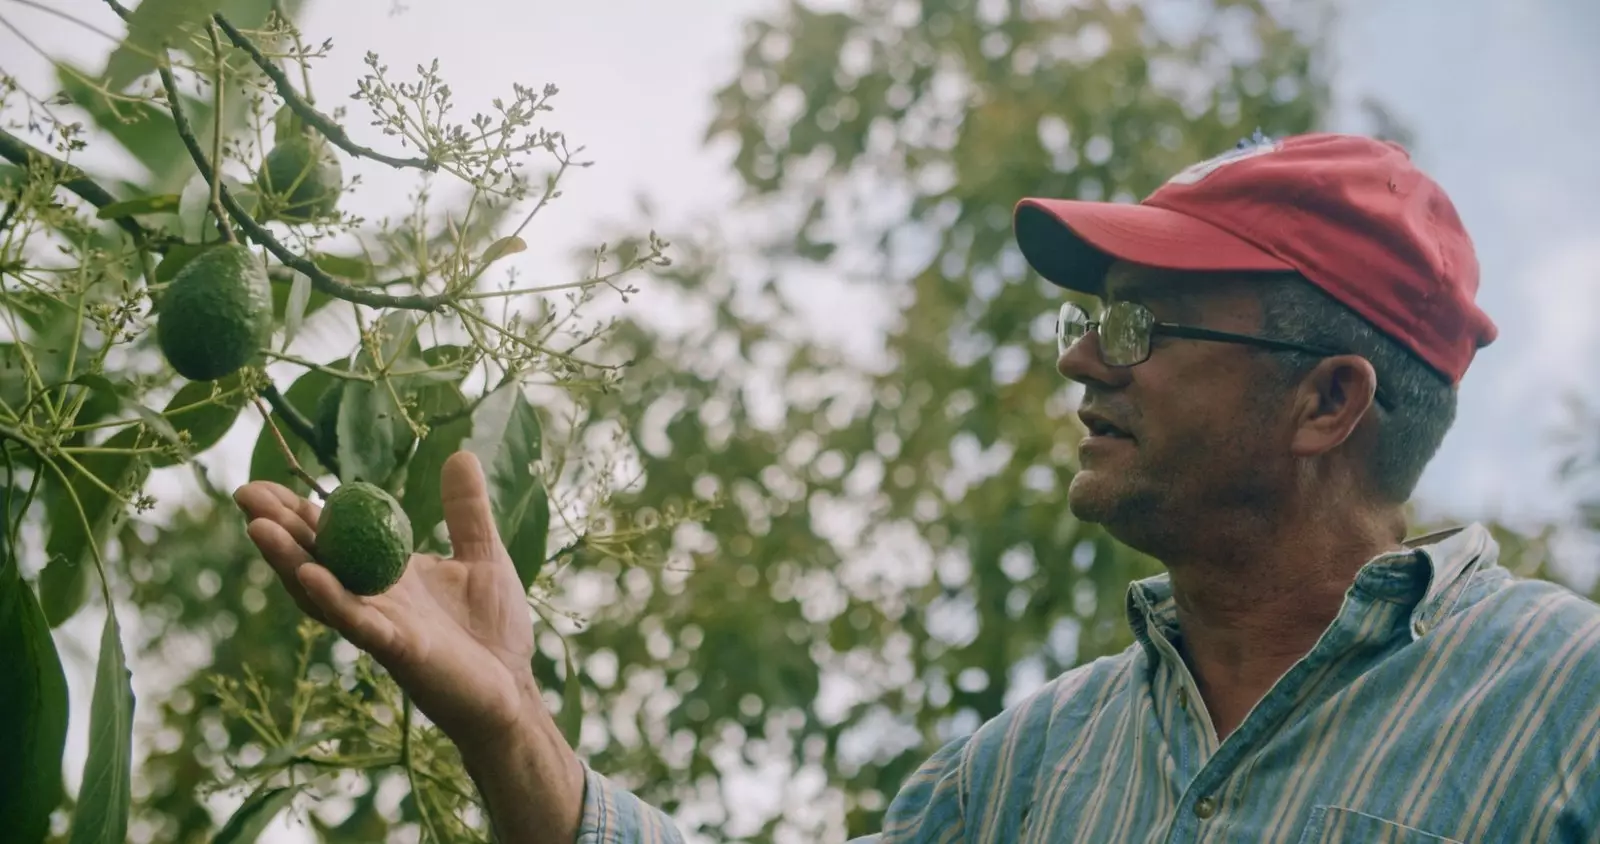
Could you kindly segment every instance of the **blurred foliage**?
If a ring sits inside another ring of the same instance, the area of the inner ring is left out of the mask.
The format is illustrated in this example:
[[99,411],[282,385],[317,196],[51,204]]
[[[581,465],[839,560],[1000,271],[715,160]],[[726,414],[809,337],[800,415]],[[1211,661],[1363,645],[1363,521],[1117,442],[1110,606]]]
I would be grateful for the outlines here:
[[[619,437],[636,452],[639,485],[614,503],[634,514],[612,534],[651,529],[713,501],[721,505],[699,524],[679,524],[663,549],[569,546],[541,576],[557,590],[551,602],[586,620],[571,641],[580,667],[584,718],[580,751],[593,765],[714,840],[825,841],[873,831],[901,780],[940,743],[970,730],[1062,670],[1127,647],[1125,585],[1160,569],[1064,508],[1081,430],[1071,411],[1074,392],[1053,370],[1052,310],[1062,294],[1029,274],[1011,240],[1010,209],[1022,195],[1136,199],[1174,172],[1260,129],[1273,135],[1320,129],[1331,99],[1322,37],[1328,4],[1251,1],[851,0],[820,11],[796,2],[748,23],[740,64],[716,94],[707,142],[727,149],[747,192],[726,230],[681,238],[672,268],[656,272],[650,295],[672,302],[679,327],[628,321],[604,344],[605,355],[634,362],[616,390],[594,394],[572,419],[547,421],[546,460],[560,460],[586,439]],[[382,683],[362,676],[350,647],[328,637],[300,637],[299,615],[252,548],[227,497],[213,491],[164,524],[116,524],[117,562],[145,646],[131,657],[176,678],[140,701],[150,726],[134,778],[132,841],[206,842],[221,823],[206,801],[231,773],[265,753],[216,678],[253,677],[260,687],[290,693],[307,681],[380,696]],[[392,769],[342,772],[344,795],[301,812],[322,842],[378,842],[418,816]],[[79,103],[148,169],[135,192],[194,192],[190,167],[173,137],[112,113],[108,101]],[[805,328],[816,314],[867,325],[875,309],[845,315],[828,297],[883,304],[889,322],[869,353],[850,353]],[[1495,527],[1511,569],[1550,578],[1549,536]],[[565,645],[552,629],[541,634],[538,673],[553,709],[562,709]],[[65,619],[89,594],[82,577],[41,596]],[[329,380],[313,370],[286,392],[306,413]],[[258,441],[260,472],[284,472]],[[1374,105],[1388,136],[1405,129]],[[285,696],[264,707],[285,716]]]

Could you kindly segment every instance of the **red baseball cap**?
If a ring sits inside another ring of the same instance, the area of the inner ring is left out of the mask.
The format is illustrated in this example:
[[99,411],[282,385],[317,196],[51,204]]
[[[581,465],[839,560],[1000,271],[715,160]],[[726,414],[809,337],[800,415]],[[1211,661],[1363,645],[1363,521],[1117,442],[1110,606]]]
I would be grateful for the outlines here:
[[1062,287],[1096,294],[1113,259],[1166,269],[1198,271],[1296,271],[1457,384],[1477,351],[1497,338],[1497,327],[1475,303],[1480,273],[1471,239],[1444,190],[1416,167],[1399,144],[1353,135],[1316,133],[1271,140],[1258,134],[1232,150],[1184,169],[1139,204],[1025,197],[1014,209],[1014,235],[1025,258],[1044,278]]

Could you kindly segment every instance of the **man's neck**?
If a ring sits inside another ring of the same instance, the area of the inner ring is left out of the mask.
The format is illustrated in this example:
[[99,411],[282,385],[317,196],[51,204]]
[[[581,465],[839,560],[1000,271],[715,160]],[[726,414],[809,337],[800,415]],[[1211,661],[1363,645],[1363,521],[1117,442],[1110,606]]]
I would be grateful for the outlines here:
[[1309,652],[1340,611],[1347,590],[1361,567],[1376,556],[1399,547],[1405,525],[1390,518],[1378,518],[1363,526],[1339,521],[1339,537],[1323,530],[1281,531],[1254,541],[1237,536],[1207,557],[1186,556],[1168,560],[1181,635],[1180,650],[1195,678],[1219,738],[1225,738],[1291,666]]

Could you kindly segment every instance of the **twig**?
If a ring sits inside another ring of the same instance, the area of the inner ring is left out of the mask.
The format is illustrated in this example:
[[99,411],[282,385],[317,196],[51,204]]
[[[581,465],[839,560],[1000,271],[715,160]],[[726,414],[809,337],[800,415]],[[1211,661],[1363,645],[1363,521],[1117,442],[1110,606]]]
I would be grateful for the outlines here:
[[299,413],[274,386],[270,385],[262,389],[261,394],[284,421],[295,435],[312,448],[318,459],[328,470],[336,475],[339,473],[337,455],[328,450],[329,444],[322,443],[312,423]]
[[412,757],[411,724],[414,705],[410,697],[402,692],[403,698],[403,711],[401,727],[401,738],[400,759],[405,769],[409,785],[423,826],[435,842],[443,841],[434,825],[422,795],[417,788],[414,762]]
[[210,187],[209,205],[226,243],[237,243],[236,238],[220,203],[224,96],[222,48],[214,26],[208,21],[207,32],[210,41],[214,63],[213,80],[213,138],[211,162],[215,165],[209,181]]
[[315,128],[330,141],[351,155],[368,158],[398,168],[413,168],[432,173],[438,169],[438,162],[431,158],[398,158],[386,155],[353,142],[339,125],[313,108],[295,90],[285,74],[219,12],[212,17],[235,46],[247,52],[258,67],[273,81],[279,94],[290,108],[307,124]]
[[[284,264],[308,276],[314,288],[330,296],[375,308],[391,308],[432,312],[440,309],[449,299],[443,294],[431,296],[417,295],[394,296],[354,287],[335,280],[312,262],[292,252],[256,221],[239,205],[225,185],[218,182],[218,190],[222,204],[253,241],[263,246]],[[211,183],[213,170],[198,142],[181,104],[175,79],[166,67],[158,67],[176,130],[203,178]]]
[[[52,176],[60,182],[61,186],[98,208],[104,208],[118,201],[103,188],[89,178],[79,169],[48,154],[33,148],[14,135],[0,128],[0,155],[17,165],[26,168],[36,161],[44,162],[50,169]],[[129,216],[114,217],[116,224],[138,239],[155,240],[155,235]]]
[[305,483],[322,498],[327,499],[328,493],[301,466],[273,420],[271,412],[266,405],[257,397],[254,403],[266,424],[271,430],[278,445],[288,464],[293,475]]
[[295,44],[295,55],[302,77],[302,93],[308,105],[315,105],[315,99],[310,80],[308,65],[305,59],[305,49],[302,42],[299,28],[293,21],[282,5],[282,0],[272,0],[272,8],[277,17],[288,27]]

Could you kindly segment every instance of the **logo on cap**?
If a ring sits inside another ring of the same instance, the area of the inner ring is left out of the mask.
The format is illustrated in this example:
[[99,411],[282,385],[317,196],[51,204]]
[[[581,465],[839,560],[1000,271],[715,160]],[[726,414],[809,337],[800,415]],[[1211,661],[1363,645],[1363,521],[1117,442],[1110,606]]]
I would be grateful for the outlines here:
[[1239,141],[1234,149],[1189,166],[1169,179],[1166,184],[1191,185],[1197,183],[1224,166],[1277,151],[1281,148],[1281,144],[1266,136],[1257,128],[1252,136]]

